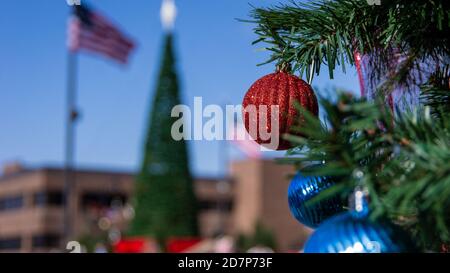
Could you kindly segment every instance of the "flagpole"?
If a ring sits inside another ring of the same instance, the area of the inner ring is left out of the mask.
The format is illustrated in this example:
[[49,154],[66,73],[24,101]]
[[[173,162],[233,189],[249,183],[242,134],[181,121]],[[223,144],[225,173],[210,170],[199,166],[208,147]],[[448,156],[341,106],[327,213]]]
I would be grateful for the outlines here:
[[65,146],[64,148],[65,152],[64,175],[64,219],[63,223],[64,227],[62,245],[63,243],[63,249],[65,249],[67,242],[72,239],[73,227],[73,218],[74,202],[72,194],[73,188],[75,181],[74,165],[75,161],[75,126],[77,114],[76,105],[77,77],[77,72],[78,62],[76,53],[70,51],[69,48],[67,60],[67,73],[66,108],[65,139]]

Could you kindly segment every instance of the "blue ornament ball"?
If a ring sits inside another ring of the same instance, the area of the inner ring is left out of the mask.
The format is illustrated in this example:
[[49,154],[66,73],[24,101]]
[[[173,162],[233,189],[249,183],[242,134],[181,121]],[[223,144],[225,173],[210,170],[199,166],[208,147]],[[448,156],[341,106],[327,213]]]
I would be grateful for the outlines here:
[[293,179],[288,190],[288,201],[291,213],[301,223],[309,227],[314,228],[318,227],[321,222],[328,218],[337,214],[338,213],[343,211],[343,203],[339,197],[340,196],[334,196],[308,205],[305,203],[319,194],[324,190],[334,185],[334,183],[331,178],[326,177],[304,176],[299,172]]
[[391,253],[414,252],[415,247],[408,235],[398,227],[385,220],[374,222],[366,217],[360,217],[354,212],[344,212],[325,221],[310,237],[306,243],[304,253]]

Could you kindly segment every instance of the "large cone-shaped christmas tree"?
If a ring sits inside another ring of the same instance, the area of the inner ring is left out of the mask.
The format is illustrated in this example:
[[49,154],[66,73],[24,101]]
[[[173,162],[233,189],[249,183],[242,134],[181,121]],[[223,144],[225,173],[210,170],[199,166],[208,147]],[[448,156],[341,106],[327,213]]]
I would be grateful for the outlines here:
[[151,113],[149,119],[150,121],[140,173],[137,177],[135,196],[135,217],[129,230],[132,235],[150,236],[157,239],[162,243],[169,237],[175,237],[196,236],[198,232],[196,202],[193,186],[193,181],[190,173],[187,146],[184,140],[176,141],[171,136],[171,125],[179,118],[171,117],[171,111],[174,106],[180,104],[179,85],[176,72],[172,33],[166,35],[162,63]]

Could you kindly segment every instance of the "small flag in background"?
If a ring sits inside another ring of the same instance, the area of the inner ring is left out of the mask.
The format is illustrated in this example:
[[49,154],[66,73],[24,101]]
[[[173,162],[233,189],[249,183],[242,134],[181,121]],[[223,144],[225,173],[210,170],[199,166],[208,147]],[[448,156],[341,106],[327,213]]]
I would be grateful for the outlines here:
[[70,51],[76,52],[82,49],[88,51],[100,54],[104,56],[112,59],[121,63],[127,63],[129,55],[135,46],[132,40],[128,38],[114,25],[101,15],[92,11],[83,5],[77,5],[73,7],[74,13],[72,18],[70,19],[68,31],[68,46]]
[[256,159],[260,159],[262,156],[262,150],[260,145],[254,141],[251,137],[247,132],[243,124],[235,120],[235,122],[229,125],[229,134],[228,139],[231,140],[234,145],[249,158]]

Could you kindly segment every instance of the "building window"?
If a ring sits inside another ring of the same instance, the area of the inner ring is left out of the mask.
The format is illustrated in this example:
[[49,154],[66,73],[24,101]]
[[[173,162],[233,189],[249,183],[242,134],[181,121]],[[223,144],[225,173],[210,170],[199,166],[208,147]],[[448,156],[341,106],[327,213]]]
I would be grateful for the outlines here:
[[232,210],[233,205],[232,201],[228,200],[217,201],[207,200],[202,200],[198,202],[199,209],[202,211],[215,210],[220,211],[224,211],[228,212]]
[[127,200],[126,196],[122,194],[100,193],[94,193],[90,192],[92,193],[86,193],[82,195],[81,200],[81,205],[83,209],[97,208],[101,208],[110,207],[112,206],[114,202],[118,202],[122,204],[125,204]]
[[61,192],[40,192],[35,194],[34,195],[34,205],[39,207],[51,205],[59,206],[63,204],[63,196]]
[[1,238],[0,241],[0,250],[17,250],[21,248],[21,238],[19,237],[14,237],[10,238]]
[[39,235],[33,236],[32,241],[32,247],[35,248],[52,248],[59,247],[60,241],[60,237],[59,235],[51,234],[42,234],[44,235]]
[[0,198],[0,211],[4,211],[9,210],[18,209],[23,207],[23,196],[16,196],[12,197]]

